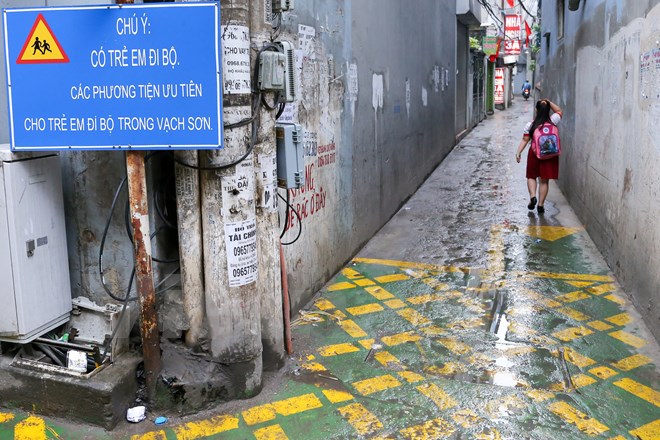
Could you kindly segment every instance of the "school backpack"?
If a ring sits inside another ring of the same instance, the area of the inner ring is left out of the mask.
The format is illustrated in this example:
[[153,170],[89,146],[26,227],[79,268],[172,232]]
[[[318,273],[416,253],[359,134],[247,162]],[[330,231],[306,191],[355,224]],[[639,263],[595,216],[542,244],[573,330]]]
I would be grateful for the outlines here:
[[550,122],[546,122],[537,127],[533,134],[531,147],[539,160],[543,160],[558,156],[561,154],[561,147],[559,133],[557,126]]

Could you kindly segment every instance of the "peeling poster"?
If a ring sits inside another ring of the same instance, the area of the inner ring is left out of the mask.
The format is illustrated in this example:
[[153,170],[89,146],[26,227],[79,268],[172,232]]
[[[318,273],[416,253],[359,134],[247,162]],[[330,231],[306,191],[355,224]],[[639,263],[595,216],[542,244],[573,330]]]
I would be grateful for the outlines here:
[[275,152],[268,154],[259,154],[260,172],[260,177],[262,181],[263,192],[261,200],[262,208],[269,212],[276,212],[278,208],[277,191],[277,160]]
[[304,57],[308,59],[315,59],[314,39],[316,35],[316,31],[314,27],[310,26],[303,25],[299,25],[298,35],[299,37],[299,47],[302,51]]
[[250,45],[249,28],[245,26],[229,25],[221,27],[222,52],[223,70],[223,89],[225,94],[251,94],[250,66]]
[[229,287],[238,287],[249,284],[257,280],[258,270],[258,265],[256,247],[256,220],[253,218],[244,221],[229,223],[225,223],[225,240],[227,252],[227,257],[228,277]]

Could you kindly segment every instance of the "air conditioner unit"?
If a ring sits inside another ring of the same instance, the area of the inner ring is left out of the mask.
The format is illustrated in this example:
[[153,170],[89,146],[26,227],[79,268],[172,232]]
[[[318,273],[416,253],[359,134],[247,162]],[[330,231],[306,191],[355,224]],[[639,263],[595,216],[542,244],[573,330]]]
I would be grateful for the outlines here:
[[70,286],[61,176],[59,157],[51,153],[24,153],[20,155],[9,152],[9,145],[0,145],[0,340],[21,343],[27,343],[68,321],[72,305]]
[[285,102],[293,102],[296,100],[297,90],[295,66],[295,57],[293,44],[287,41],[283,41],[279,43],[285,56],[285,76],[284,99]]

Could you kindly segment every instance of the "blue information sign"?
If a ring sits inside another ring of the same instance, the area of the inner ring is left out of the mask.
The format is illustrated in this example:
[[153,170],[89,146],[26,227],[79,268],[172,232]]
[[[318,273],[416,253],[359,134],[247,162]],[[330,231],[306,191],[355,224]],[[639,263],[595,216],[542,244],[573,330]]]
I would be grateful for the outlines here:
[[9,109],[11,150],[78,149],[102,150],[113,149],[201,149],[222,148],[222,92],[219,30],[220,12],[219,2],[173,4],[5,9],[3,14]]

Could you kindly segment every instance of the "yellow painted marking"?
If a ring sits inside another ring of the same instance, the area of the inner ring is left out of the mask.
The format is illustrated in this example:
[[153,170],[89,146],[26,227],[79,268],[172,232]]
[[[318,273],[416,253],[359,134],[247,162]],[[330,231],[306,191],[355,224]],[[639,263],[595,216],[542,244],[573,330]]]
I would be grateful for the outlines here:
[[248,425],[252,425],[273,420],[277,414],[284,416],[288,416],[293,414],[297,414],[305,411],[322,407],[322,402],[312,393],[287,399],[259,406],[243,411],[242,415],[245,421]]
[[626,303],[625,299],[624,299],[618,295],[614,294],[611,294],[604,297],[604,298],[617,304],[624,306]]
[[417,387],[417,390],[433,401],[440,410],[446,410],[452,408],[458,404],[454,399],[443,390],[435,384],[431,383],[427,383]]
[[409,269],[405,271],[407,274],[415,278],[422,278],[428,275],[426,271],[422,271]]
[[524,293],[531,299],[538,302],[544,306],[548,308],[554,308],[561,307],[562,303],[546,297],[543,295],[533,291],[525,289]]
[[490,428],[490,430],[482,432],[483,433],[477,434],[476,433],[475,440],[502,440],[502,437],[498,430],[494,428]]
[[618,374],[616,371],[608,367],[604,366],[598,366],[600,367],[596,367],[589,370],[589,373],[598,377],[603,380],[605,380]]
[[280,425],[273,425],[267,427],[261,428],[254,431],[254,435],[257,440],[288,440],[288,438],[283,430]]
[[615,325],[620,326],[625,326],[631,322],[632,322],[632,320],[631,316],[627,313],[623,313],[607,318],[605,320]]
[[446,334],[445,330],[437,326],[433,325],[428,325],[430,326],[423,327],[417,330],[427,336],[437,336]]
[[583,230],[580,228],[570,228],[550,226],[529,226],[527,229],[527,234],[533,237],[553,242],[557,240],[561,239],[574,234]]
[[425,378],[421,375],[411,371],[402,371],[397,373],[398,375],[409,383],[414,383],[419,382],[425,380]]
[[432,294],[427,294],[415,296],[408,298],[407,301],[411,303],[416,305],[423,304],[434,301],[446,300],[446,296],[442,294],[434,293]]
[[358,341],[365,349],[369,350],[375,342],[375,339],[364,339],[366,340],[362,340]]
[[502,227],[499,225],[495,225],[491,227],[488,253],[488,261],[487,266],[489,268],[485,271],[485,275],[495,276],[495,278],[499,278],[499,274],[503,273],[505,269],[504,250],[504,241],[502,231]]
[[358,434],[363,436],[371,434],[383,429],[383,425],[378,418],[369,411],[362,405],[358,403],[353,403],[353,404],[337,409],[343,417],[351,424]]
[[15,425],[14,430],[14,440],[44,440],[47,438],[46,433],[46,425],[44,420],[38,417],[30,416],[29,417]]
[[615,289],[616,291],[616,286],[613,284],[603,284],[598,286],[597,286],[587,289],[588,292],[592,294],[597,296],[614,291]]
[[0,413],[0,423],[4,423],[12,420],[13,418],[14,420],[14,414],[8,413]]
[[577,428],[584,433],[590,436],[597,436],[609,430],[609,428],[596,420],[589,417],[564,401],[552,403],[549,407],[550,411],[551,411],[567,422],[576,425]]
[[436,290],[444,290],[448,288],[448,284],[440,282],[438,279],[434,278],[424,278],[422,281],[429,286],[435,289]]
[[346,277],[350,279],[354,279],[363,278],[363,275],[359,272],[351,268],[345,268],[340,272]]
[[584,321],[588,319],[590,317],[572,308],[568,307],[563,307],[558,309],[557,310],[557,311],[577,321]]
[[394,346],[409,342],[416,342],[422,338],[418,335],[411,332],[403,332],[405,333],[394,334],[396,335],[385,336],[381,338],[382,342],[389,346]]
[[341,283],[336,283],[329,286],[327,290],[333,292],[331,291],[336,291],[350,289],[357,287],[353,284],[348,282],[339,282]]
[[361,279],[357,280],[352,281],[359,286],[363,287],[368,286],[372,286],[376,284],[375,282],[369,279]]
[[584,368],[595,364],[597,362],[592,359],[581,354],[574,350],[569,347],[565,347],[565,359],[580,368]]
[[378,303],[373,303],[360,306],[350,307],[346,308],[346,311],[351,314],[356,316],[360,315],[373,313],[382,311],[385,309]]
[[207,420],[186,423],[186,424],[173,428],[177,438],[189,440],[199,439],[238,428],[239,424],[239,420],[237,417],[226,415],[220,415]]
[[658,419],[641,427],[629,432],[634,437],[641,440],[655,440],[660,439],[660,419]]
[[404,439],[419,440],[431,440],[445,438],[450,436],[455,432],[455,428],[451,426],[448,422],[441,418],[437,418],[416,426],[414,426],[400,430],[400,432]]
[[385,300],[385,304],[392,309],[399,309],[407,306],[406,305],[403,301],[402,301],[398,299],[394,299],[386,301]]
[[415,326],[429,324],[431,321],[412,308],[408,308],[404,309],[400,309],[396,313],[405,319]]
[[537,402],[542,402],[546,400],[548,400],[555,397],[555,394],[551,392],[544,390],[534,389],[536,390],[530,390],[526,392],[527,396]]
[[595,329],[600,331],[604,331],[608,330],[612,328],[612,326],[608,324],[598,320],[596,320],[588,323],[588,325]]
[[618,331],[609,333],[609,335],[623,342],[636,348],[640,348],[644,347],[647,343],[645,340],[629,333],[624,331]]
[[352,337],[359,338],[368,336],[368,334],[352,320],[348,319],[338,321],[338,325]]
[[318,363],[314,362],[310,362],[308,363],[302,364],[302,368],[308,371],[317,372],[323,371],[327,371],[327,369],[322,365]]
[[156,431],[150,432],[140,435],[133,435],[130,440],[167,440],[167,435],[165,431],[161,430],[162,431]]
[[638,354],[625,358],[617,362],[612,364],[616,368],[623,371],[629,371],[652,362],[650,358],[640,354]]
[[620,435],[609,439],[607,440],[627,440],[626,438]]
[[613,384],[644,400],[655,405],[656,406],[660,407],[660,392],[657,391],[649,387],[639,383],[629,378],[625,378]]
[[578,374],[571,377],[573,385],[577,388],[582,388],[590,385],[597,382],[597,380],[589,376],[582,374]]
[[593,283],[591,282],[571,281],[567,281],[567,284],[571,285],[574,287],[582,288],[587,287],[593,285]]
[[242,415],[245,421],[249,425],[253,425],[265,422],[274,420],[277,414],[275,409],[272,404],[266,404],[251,408],[242,412]]
[[351,400],[354,398],[350,393],[343,391],[328,389],[322,391],[328,400],[332,403],[338,403]]
[[435,271],[440,272],[463,272],[462,268],[450,266],[442,266],[425,263],[420,263],[408,262],[393,260],[386,260],[363,258],[354,258],[353,261],[357,263],[374,264],[388,266],[392,266],[404,269],[408,268]]
[[340,318],[338,319],[343,319],[347,317],[341,310],[336,310],[331,314],[335,317]]
[[602,282],[609,283],[613,282],[612,277],[608,276],[597,275],[589,274],[574,274],[562,273],[540,272],[526,272],[522,275],[526,277],[537,278],[542,278],[557,279],[575,281],[585,281]]
[[482,420],[475,412],[470,409],[462,409],[464,410],[459,410],[453,413],[451,417],[456,423],[464,428],[470,428],[481,422]]
[[390,353],[386,351],[379,351],[374,354],[374,359],[378,361],[382,365],[386,367],[401,366],[400,362],[395,356]]
[[448,325],[448,328],[457,329],[461,330],[462,329],[467,329],[481,327],[485,324],[482,318],[477,317],[473,317],[473,318],[456,321]]
[[360,394],[364,395],[368,395],[373,393],[400,386],[401,384],[397,379],[390,375],[384,375],[356,382],[352,384]]
[[320,355],[326,357],[345,354],[355,352],[361,350],[359,348],[350,343],[344,343],[342,344],[336,344],[322,347],[318,349]]
[[410,279],[410,276],[405,274],[390,274],[392,275],[388,275],[377,277],[374,279],[380,283],[386,283],[398,281],[402,281]]
[[582,291],[575,291],[569,293],[558,296],[556,298],[561,301],[567,303],[569,303],[577,301],[588,298],[591,298],[591,296]]
[[503,397],[492,400],[487,403],[485,409],[489,415],[493,418],[504,416],[510,416],[510,413],[516,410],[526,408],[529,406],[527,402],[519,398],[515,395],[508,395]]
[[368,287],[364,289],[366,291],[379,300],[383,300],[395,298],[395,296],[383,288],[379,286],[376,286],[372,287]]
[[552,336],[565,342],[572,341],[579,338],[592,334],[594,332],[589,329],[585,327],[572,327],[553,333]]
[[471,347],[464,343],[460,342],[453,338],[440,338],[436,340],[438,342],[449,350],[456,354],[461,355],[465,355],[471,351]]
[[320,299],[315,302],[315,305],[319,310],[324,311],[330,310],[335,308],[334,304],[332,304],[329,300],[325,299]]

